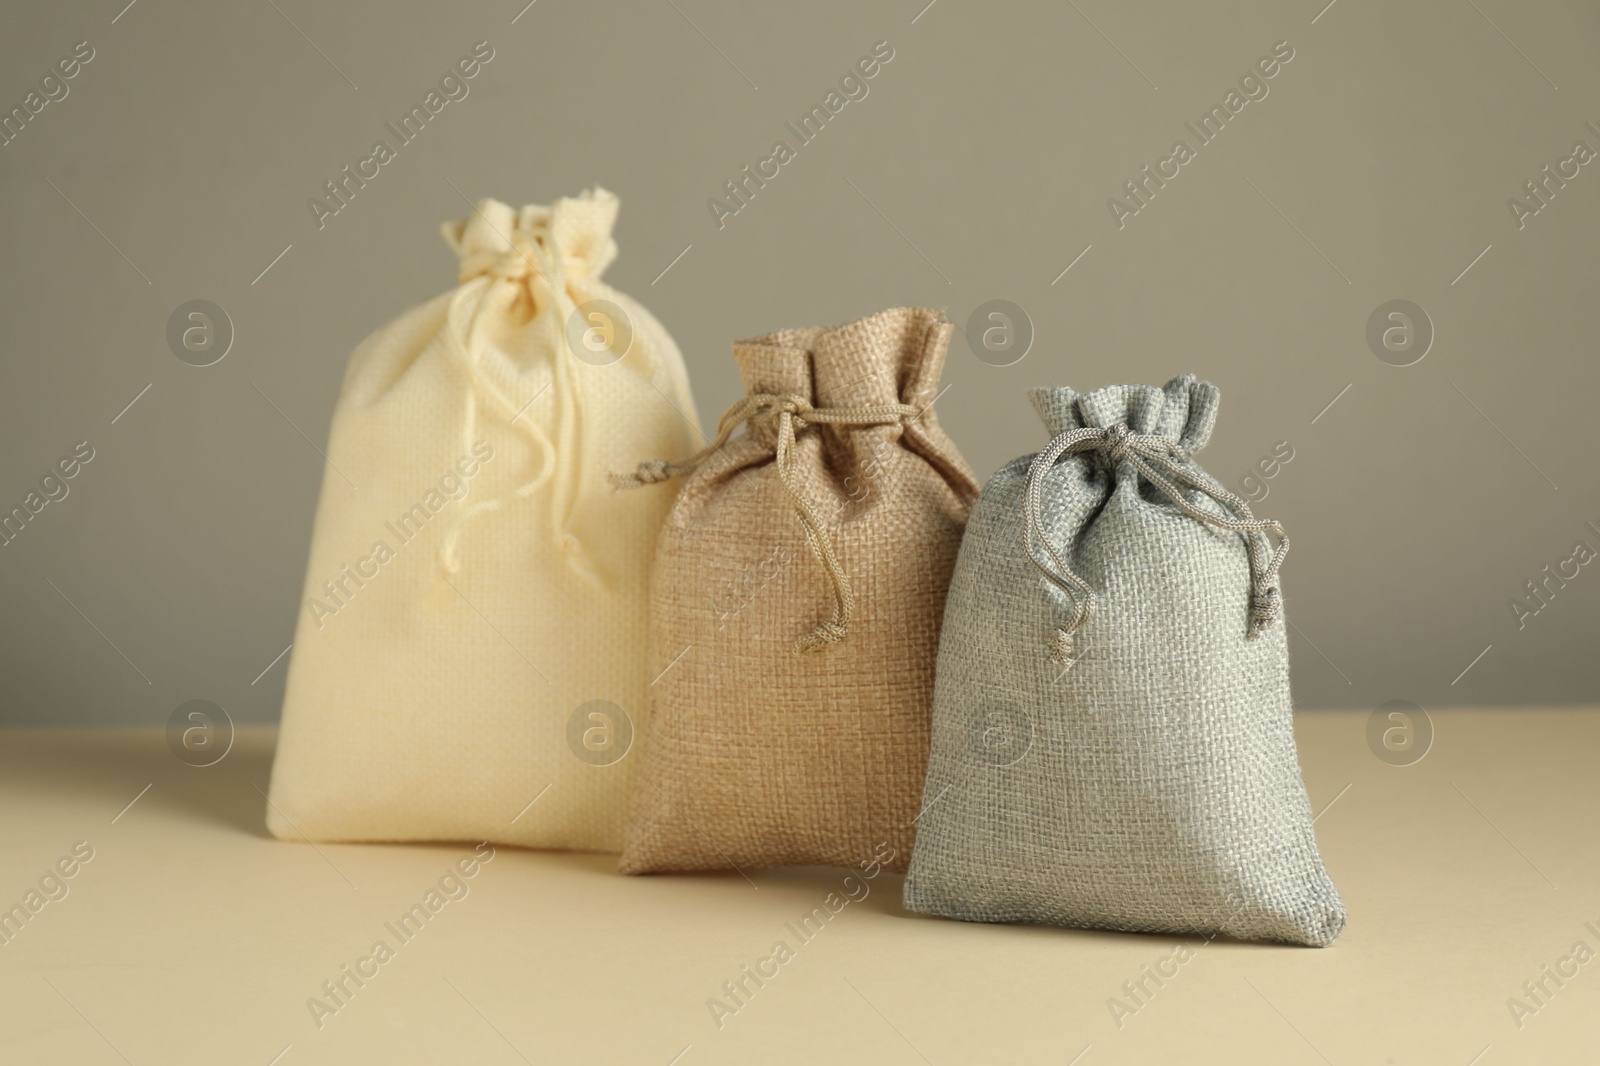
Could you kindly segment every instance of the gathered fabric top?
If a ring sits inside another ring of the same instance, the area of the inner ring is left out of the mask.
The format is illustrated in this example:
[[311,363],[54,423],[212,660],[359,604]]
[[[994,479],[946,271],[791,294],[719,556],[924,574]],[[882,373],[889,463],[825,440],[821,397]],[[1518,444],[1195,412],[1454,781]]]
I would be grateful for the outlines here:
[[[1064,666],[1074,658],[1075,633],[1089,620],[1098,605],[1095,591],[1066,561],[1061,551],[1049,541],[1043,521],[1042,489],[1049,473],[1064,456],[1101,454],[1111,469],[1145,479],[1185,515],[1207,525],[1240,533],[1245,538],[1251,569],[1251,606],[1246,635],[1256,637],[1277,619],[1282,609],[1277,575],[1290,546],[1281,522],[1254,517],[1247,501],[1223,486],[1193,462],[1193,453],[1206,445],[1214,426],[1220,393],[1215,386],[1189,375],[1173,379],[1164,390],[1145,386],[1116,386],[1081,395],[1068,388],[1032,389],[1034,405],[1054,437],[1029,465],[1023,497],[1022,547],[1041,575],[1072,598],[1073,612],[1052,636],[1051,657]],[[1192,492],[1217,506],[1197,506]]]

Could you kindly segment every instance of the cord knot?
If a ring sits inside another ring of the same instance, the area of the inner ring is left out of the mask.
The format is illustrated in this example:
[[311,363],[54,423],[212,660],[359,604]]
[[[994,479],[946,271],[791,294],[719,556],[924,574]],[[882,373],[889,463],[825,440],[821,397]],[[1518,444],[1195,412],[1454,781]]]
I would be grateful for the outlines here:
[[819,624],[812,633],[798,640],[796,646],[798,652],[803,653],[820,649],[826,645],[842,643],[847,633],[847,624],[836,620],[828,620]]
[[776,424],[785,414],[791,418],[793,429],[797,432],[808,425],[807,416],[816,411],[811,403],[802,397],[794,395],[786,395],[772,398],[751,413],[749,420]]
[[700,452],[674,463],[659,460],[641,463],[634,474],[610,475],[613,485],[621,489],[655,483],[693,470],[721,450],[739,426],[746,424],[757,442],[773,449],[775,471],[801,520],[809,542],[828,579],[834,602],[834,615],[796,642],[796,651],[801,653],[844,641],[854,610],[854,598],[850,583],[836,555],[826,522],[805,496],[794,468],[797,433],[809,426],[863,426],[901,424],[916,420],[922,412],[904,403],[846,408],[815,408],[807,398],[792,394],[753,393],[732,405],[719,420],[717,434]]
[[638,466],[635,476],[641,484],[653,484],[668,480],[672,475],[669,461],[659,459],[642,462]]
[[625,474],[612,472],[607,475],[614,489],[619,490],[637,488],[669,480],[677,474],[678,470],[671,462],[664,460],[652,460],[639,463],[634,472]]
[[[1094,590],[1072,570],[1056,547],[1050,543],[1043,523],[1041,493],[1045,477],[1061,457],[1095,451],[1104,452],[1114,465],[1124,460],[1184,514],[1205,525],[1239,533],[1244,537],[1251,571],[1251,595],[1246,630],[1247,636],[1257,636],[1280,618],[1282,606],[1276,578],[1290,543],[1279,521],[1255,518],[1247,501],[1202,472],[1184,467],[1190,452],[1166,435],[1132,432],[1125,422],[1104,428],[1084,427],[1061,432],[1036,456],[1027,473],[1023,502],[1023,549],[1044,577],[1073,600],[1073,616],[1051,639],[1052,659],[1071,654],[1070,637],[1089,620],[1098,603]],[[1221,505],[1221,512],[1197,507],[1188,495],[1194,491]],[[1049,563],[1035,554],[1035,547],[1045,553]]]
[[1126,452],[1128,447],[1129,429],[1126,423],[1118,423],[1104,430],[1102,440],[1113,462],[1120,460]]
[[1058,628],[1052,631],[1050,642],[1050,657],[1053,662],[1065,668],[1071,666],[1075,660],[1075,638],[1073,632],[1063,628]]
[[1263,589],[1255,589],[1252,601],[1251,617],[1248,636],[1255,637],[1270,627],[1280,614],[1282,605],[1280,590],[1274,587]]

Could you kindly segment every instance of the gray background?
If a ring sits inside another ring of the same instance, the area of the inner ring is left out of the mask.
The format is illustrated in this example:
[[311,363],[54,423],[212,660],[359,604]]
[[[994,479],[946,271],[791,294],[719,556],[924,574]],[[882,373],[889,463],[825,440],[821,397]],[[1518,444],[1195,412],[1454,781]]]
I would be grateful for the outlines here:
[[[1,156],[0,510],[17,505],[56,459],[87,438],[97,456],[0,556],[0,716],[17,723],[157,723],[187,698],[213,699],[242,721],[275,718],[297,609],[328,424],[348,351],[381,322],[453,285],[455,264],[436,227],[469,210],[461,194],[537,203],[598,183],[621,195],[620,256],[607,279],[654,309],[683,347],[707,422],[739,393],[728,341],[778,327],[844,321],[899,302],[942,306],[958,324],[993,297],[1021,305],[1037,331],[1031,352],[1013,367],[987,366],[957,339],[938,411],[981,476],[1045,440],[1022,392],[1030,384],[1154,383],[1190,369],[1223,387],[1224,411],[1204,465],[1232,486],[1282,439],[1296,450],[1257,511],[1284,521],[1295,543],[1285,570],[1300,707],[1595,702],[1600,573],[1588,566],[1520,632],[1507,602],[1600,524],[1595,458],[1594,289],[1600,164],[1590,164],[1520,231],[1505,202],[1600,123],[1600,14],[1585,4],[1458,0],[1407,3],[975,4],[965,0],[759,5],[686,0],[592,5],[553,0],[435,4],[113,2],[9,6],[0,19],[0,106],[12,108],[77,40],[98,54]],[[320,232],[305,204],[480,39],[496,49],[494,62]],[[896,57],[794,162],[719,232],[705,204],[744,164],[753,163],[879,39]],[[1119,230],[1106,202],[1176,140],[1280,39],[1296,57],[1146,208]],[[228,357],[207,369],[185,365],[167,349],[167,316],[191,298],[224,306],[238,333]],[[1438,332],[1427,358],[1403,369],[1376,359],[1365,339],[1368,315],[1395,297],[1421,304]]]

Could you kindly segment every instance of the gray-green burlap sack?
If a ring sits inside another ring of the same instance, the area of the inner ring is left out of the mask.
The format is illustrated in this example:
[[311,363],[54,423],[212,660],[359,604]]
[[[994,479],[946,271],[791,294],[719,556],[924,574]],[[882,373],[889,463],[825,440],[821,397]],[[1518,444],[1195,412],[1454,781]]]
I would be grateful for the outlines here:
[[1342,931],[1346,913],[1319,857],[1293,739],[1287,653],[1277,572],[1289,544],[1278,523],[1254,518],[1247,503],[1207,475],[1192,459],[1212,433],[1219,399],[1217,387],[1185,375],[1164,387],[1114,386],[1081,395],[1068,388],[1032,389],[1031,399],[1053,437],[1047,449],[1003,467],[986,486],[968,524],[948,596],[937,665],[931,757],[905,900],[908,909],[967,920],[1034,922],[1130,931],[1215,935],[1326,946]]

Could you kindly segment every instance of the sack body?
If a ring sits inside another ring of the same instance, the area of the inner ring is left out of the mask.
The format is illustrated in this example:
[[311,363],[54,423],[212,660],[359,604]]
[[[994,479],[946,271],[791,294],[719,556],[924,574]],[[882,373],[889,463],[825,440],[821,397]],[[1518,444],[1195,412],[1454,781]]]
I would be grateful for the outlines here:
[[908,909],[969,920],[1034,922],[1131,931],[1232,936],[1324,946],[1340,933],[1346,914],[1319,856],[1293,738],[1287,650],[1276,573],[1288,543],[1277,523],[1255,519],[1244,501],[1211,479],[1192,459],[1212,433],[1219,397],[1216,387],[1187,375],[1159,388],[1121,385],[1080,395],[1067,388],[1033,389],[1032,399],[1054,440],[1052,448],[1004,466],[988,484],[971,517],[951,586],[939,658],[931,757],[918,839],[904,894]]
[[[903,307],[835,328],[789,330],[734,344],[734,353],[748,396],[725,416],[718,439],[693,461],[659,540],[651,591],[653,679],[622,869],[626,873],[807,864],[851,865],[893,850],[887,869],[905,868],[925,769],[934,662],[945,592],[976,483],[931,410],[952,327],[937,312]],[[652,481],[677,470],[656,463]]]
[[682,358],[668,334],[646,310],[599,279],[617,251],[610,234],[619,204],[607,191],[596,190],[543,207],[481,201],[470,218],[443,228],[460,261],[458,288],[408,312],[364,341],[351,358],[332,425],[301,614],[293,644],[267,824],[278,837],[323,840],[483,840],[550,848],[617,851],[621,844],[632,761],[590,751],[597,730],[619,745],[644,706],[649,559],[669,502],[663,496],[611,492],[603,472],[642,453],[682,451],[698,438]]

